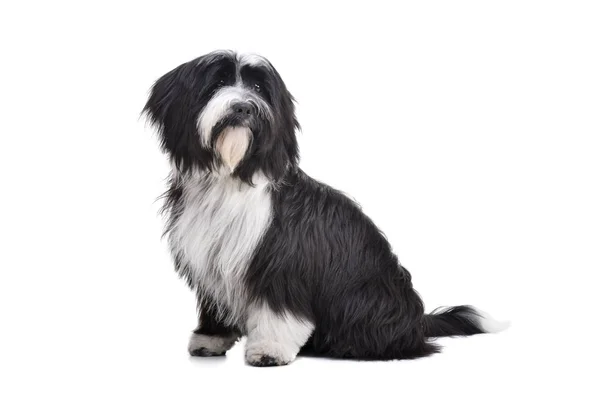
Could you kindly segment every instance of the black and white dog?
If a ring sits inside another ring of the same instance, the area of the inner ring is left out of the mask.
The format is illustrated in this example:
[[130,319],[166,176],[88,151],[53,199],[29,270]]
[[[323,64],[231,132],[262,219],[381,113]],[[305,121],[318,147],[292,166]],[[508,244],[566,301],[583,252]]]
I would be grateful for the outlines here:
[[195,356],[224,355],[242,335],[247,337],[245,355],[248,363],[257,366],[285,365],[293,361],[299,352],[331,357],[380,360],[417,358],[437,352],[439,348],[427,338],[443,336],[476,334],[501,330],[506,324],[496,322],[471,306],[459,306],[425,315],[422,301],[413,288],[409,272],[400,265],[386,238],[354,202],[338,191],[307,176],[298,166],[298,147],[295,134],[299,126],[295,116],[294,100],[275,68],[265,58],[219,50],[183,64],[160,78],[154,85],[144,111],[159,132],[162,148],[168,155],[173,168],[164,206],[170,217],[166,229],[177,272],[185,278],[198,297],[199,323],[190,340],[189,353]]

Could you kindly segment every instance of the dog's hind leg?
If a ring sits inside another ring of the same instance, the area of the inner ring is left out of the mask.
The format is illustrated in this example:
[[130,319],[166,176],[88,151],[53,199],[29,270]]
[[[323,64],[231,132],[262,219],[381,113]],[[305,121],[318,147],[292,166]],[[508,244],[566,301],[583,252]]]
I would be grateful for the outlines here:
[[248,317],[247,327],[246,360],[252,366],[274,366],[285,365],[293,361],[314,330],[314,324],[306,319],[296,316],[289,312],[276,313],[265,304],[253,308]]

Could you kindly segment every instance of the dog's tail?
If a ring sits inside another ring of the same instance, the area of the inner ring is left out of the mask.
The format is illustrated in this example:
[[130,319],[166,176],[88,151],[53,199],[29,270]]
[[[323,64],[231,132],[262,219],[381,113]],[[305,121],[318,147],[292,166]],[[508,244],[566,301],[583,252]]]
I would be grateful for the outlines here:
[[424,315],[423,322],[424,332],[426,337],[461,336],[466,336],[483,333],[495,333],[506,329],[510,324],[506,321],[499,321],[495,320],[485,313],[471,306],[462,305],[453,307],[443,308],[439,308],[435,310],[430,314]]

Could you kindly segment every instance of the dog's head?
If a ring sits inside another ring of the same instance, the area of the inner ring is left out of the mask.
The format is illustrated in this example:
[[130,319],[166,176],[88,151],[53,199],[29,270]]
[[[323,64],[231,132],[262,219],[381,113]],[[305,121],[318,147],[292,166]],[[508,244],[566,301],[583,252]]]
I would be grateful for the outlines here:
[[294,101],[277,71],[267,59],[254,55],[240,55],[230,51],[218,51],[206,55],[181,65],[160,78],[153,86],[144,112],[158,129],[162,146],[179,171],[186,172],[196,168],[218,174],[231,174],[251,184],[254,173],[261,172],[271,180],[279,180],[288,168],[297,166],[298,160],[298,151],[295,131],[299,126],[295,116]]

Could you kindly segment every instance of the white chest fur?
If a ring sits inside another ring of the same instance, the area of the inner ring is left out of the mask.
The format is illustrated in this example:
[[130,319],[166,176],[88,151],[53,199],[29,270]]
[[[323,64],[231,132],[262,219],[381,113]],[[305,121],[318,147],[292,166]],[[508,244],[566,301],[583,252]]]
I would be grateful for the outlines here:
[[[268,181],[264,178],[254,178],[254,187],[232,178],[211,176],[196,178],[185,178],[182,200],[176,211],[179,215],[169,235],[169,240],[173,254],[178,254],[187,265],[193,283],[216,302],[217,310],[230,324],[240,323],[245,319],[247,304],[244,283],[244,275],[259,242],[271,221],[271,203],[268,191]],[[229,312],[223,313],[225,306]]]

